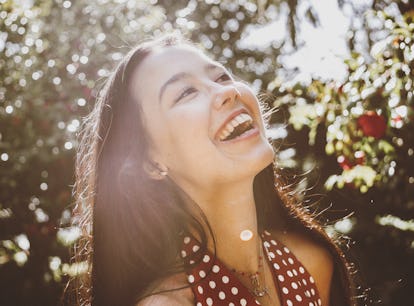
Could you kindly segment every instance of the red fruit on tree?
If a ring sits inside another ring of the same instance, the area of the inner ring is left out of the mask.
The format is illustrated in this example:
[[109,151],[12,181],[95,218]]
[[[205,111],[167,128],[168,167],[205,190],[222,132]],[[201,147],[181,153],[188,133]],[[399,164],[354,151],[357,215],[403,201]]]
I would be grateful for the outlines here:
[[378,139],[378,138],[382,138],[385,134],[387,126],[387,124],[385,118],[381,115],[380,115],[373,111],[369,111],[359,117],[357,123],[358,121],[358,125],[362,130],[365,136],[371,136]]

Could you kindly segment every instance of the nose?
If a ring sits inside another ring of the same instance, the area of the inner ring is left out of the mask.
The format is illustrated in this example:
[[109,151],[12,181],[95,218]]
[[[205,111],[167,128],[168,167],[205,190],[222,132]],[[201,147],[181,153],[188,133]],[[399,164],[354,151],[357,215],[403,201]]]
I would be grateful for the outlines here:
[[234,104],[237,98],[241,96],[240,93],[236,87],[232,85],[223,85],[217,84],[215,88],[214,87],[213,106],[214,108],[219,109],[225,105],[228,104]]

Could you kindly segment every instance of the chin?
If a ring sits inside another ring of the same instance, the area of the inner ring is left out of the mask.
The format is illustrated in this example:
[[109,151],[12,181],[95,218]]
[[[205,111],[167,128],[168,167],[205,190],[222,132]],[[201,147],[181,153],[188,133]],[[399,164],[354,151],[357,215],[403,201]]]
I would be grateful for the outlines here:
[[275,154],[273,148],[270,144],[266,142],[264,145],[259,147],[261,148],[257,148],[256,156],[255,157],[251,159],[256,161],[254,166],[257,173],[255,174],[257,174],[274,162]]

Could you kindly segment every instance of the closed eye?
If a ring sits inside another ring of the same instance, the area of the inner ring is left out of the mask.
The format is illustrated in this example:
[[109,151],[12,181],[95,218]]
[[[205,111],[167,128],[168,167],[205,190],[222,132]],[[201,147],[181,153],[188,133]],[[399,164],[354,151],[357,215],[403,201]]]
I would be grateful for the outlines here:
[[180,95],[176,98],[174,102],[176,103],[180,101],[180,100],[193,93],[197,91],[197,89],[193,87],[188,87],[184,89]]
[[227,81],[232,80],[231,76],[227,73],[225,73],[227,72],[223,73],[214,81],[217,82],[223,82]]

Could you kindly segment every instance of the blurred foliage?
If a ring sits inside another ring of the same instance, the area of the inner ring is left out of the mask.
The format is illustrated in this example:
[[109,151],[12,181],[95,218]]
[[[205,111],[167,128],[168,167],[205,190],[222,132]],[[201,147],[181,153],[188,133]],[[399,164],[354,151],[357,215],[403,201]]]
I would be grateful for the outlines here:
[[[178,29],[227,66],[238,76],[252,83],[255,90],[266,89],[272,92],[281,111],[275,114],[272,122],[275,126],[273,135],[277,142],[287,132],[286,143],[297,142],[297,150],[281,147],[279,154],[280,164],[302,171],[314,167],[320,170],[316,178],[330,189],[329,197],[335,209],[330,218],[335,219],[353,210],[354,216],[332,223],[332,230],[350,234],[355,242],[356,261],[361,267],[361,274],[373,291],[368,297],[387,305],[407,305],[414,279],[413,262],[414,240],[412,222],[414,208],[413,137],[410,131],[413,127],[413,39],[412,6],[406,1],[372,1],[373,11],[363,20],[378,20],[375,30],[365,23],[362,29],[370,33],[387,31],[387,35],[378,39],[369,37],[368,50],[371,56],[355,52],[347,62],[349,77],[342,84],[315,80],[307,85],[284,86],[277,72],[282,68],[277,58],[283,47],[297,48],[300,24],[298,10],[303,1],[291,0],[278,1],[156,0],[130,1],[123,0],[71,1],[66,0],[20,1],[0,0],[0,275],[0,305],[57,305],[68,277],[86,270],[84,264],[70,264],[69,248],[79,235],[78,229],[70,225],[71,191],[76,134],[83,116],[89,112],[102,81],[130,46],[147,37]],[[284,40],[259,47],[247,47],[242,41],[255,30],[279,18],[286,14],[287,32]],[[312,25],[318,26],[318,17],[311,5],[306,5],[304,15]],[[388,16],[385,11],[396,4],[403,17]],[[350,35],[351,51],[356,43],[354,35]],[[337,2],[343,7],[354,2],[342,0]],[[287,117],[290,122],[281,127]]]
[[[349,234],[357,244],[353,249],[357,251],[362,274],[366,274],[366,280],[376,292],[367,295],[367,303],[391,305],[409,305],[409,287],[413,288],[414,256],[414,154],[414,59],[414,6],[402,15],[395,17],[381,11],[372,11],[366,14],[366,18],[375,19],[381,30],[386,32],[385,37],[372,43],[369,56],[354,52],[346,62],[349,74],[345,82],[312,80],[309,84],[297,84],[287,87],[278,77],[267,86],[276,96],[275,105],[287,110],[289,127],[300,132],[296,142],[301,143],[307,140],[309,145],[302,159],[296,159],[295,167],[305,169],[313,167],[318,170],[316,179],[320,181],[328,192],[328,199],[336,209],[350,214],[347,218],[333,223],[331,229]],[[280,160],[281,165],[291,165],[285,160]],[[377,264],[375,273],[365,269],[375,269],[373,263]]]
[[382,12],[378,12],[371,17],[378,18],[390,32],[388,36],[374,45],[371,50],[372,59],[368,63],[360,53],[353,53],[351,58],[346,60],[349,76],[344,83],[313,81],[306,87],[301,84],[286,89],[282,85],[277,88],[277,81],[269,84],[269,89],[273,89],[279,97],[275,105],[288,104],[290,116],[289,123],[297,130],[307,127],[309,131],[309,144],[314,146],[318,130],[322,125],[325,129],[325,153],[335,156],[342,170],[342,174],[330,176],[325,184],[329,191],[335,185],[341,189],[347,184],[364,193],[376,183],[379,186],[399,184],[394,180],[406,179],[407,188],[414,183],[409,165],[414,159],[414,139],[409,131],[414,128],[414,98],[413,94],[414,64],[414,25],[411,21],[413,13],[407,13],[402,21],[398,21]]

